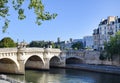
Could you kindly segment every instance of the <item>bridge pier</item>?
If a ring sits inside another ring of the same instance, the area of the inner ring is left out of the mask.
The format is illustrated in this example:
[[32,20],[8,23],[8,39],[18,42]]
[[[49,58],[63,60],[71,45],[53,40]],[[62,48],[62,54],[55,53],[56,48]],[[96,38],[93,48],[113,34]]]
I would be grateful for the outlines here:
[[61,60],[60,67],[65,67],[66,65],[66,52],[64,51],[62,51],[60,55]]
[[42,69],[49,70],[50,68],[50,62],[49,64],[50,58],[49,59],[50,55],[50,49],[52,48],[46,48],[45,47],[43,56],[44,62],[44,68]]
[[17,60],[19,64],[19,69],[18,74],[25,74],[25,68],[24,59],[25,53],[24,52],[25,48],[18,48],[17,55]]
[[25,74],[25,69],[24,60],[18,60],[19,65],[19,69],[17,73],[18,74]]
[[42,69],[47,70],[49,70],[50,69],[49,64],[50,66],[49,62],[49,58],[44,58],[44,68]]

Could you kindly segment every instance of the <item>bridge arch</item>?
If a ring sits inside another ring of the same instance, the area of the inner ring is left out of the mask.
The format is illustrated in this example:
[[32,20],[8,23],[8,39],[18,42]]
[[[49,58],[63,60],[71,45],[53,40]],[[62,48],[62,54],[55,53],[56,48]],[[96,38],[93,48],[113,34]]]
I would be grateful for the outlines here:
[[18,62],[10,58],[1,58],[0,61],[0,72],[5,73],[18,73],[19,69],[19,65]]
[[50,65],[50,67],[52,67],[59,66],[61,61],[60,57],[56,56],[52,56],[54,57],[51,57],[49,61]]
[[83,60],[81,58],[75,57],[68,57],[70,58],[66,58],[66,64],[79,64],[83,63]]
[[34,69],[42,69],[44,66],[44,60],[42,59],[43,58],[37,55],[32,55],[28,57],[27,57],[25,61],[24,60],[25,68]]

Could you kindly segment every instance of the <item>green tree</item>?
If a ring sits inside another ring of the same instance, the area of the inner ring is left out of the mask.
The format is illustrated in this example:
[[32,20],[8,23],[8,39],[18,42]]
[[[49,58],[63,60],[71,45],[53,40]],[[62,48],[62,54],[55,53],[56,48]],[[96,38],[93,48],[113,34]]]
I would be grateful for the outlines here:
[[32,41],[31,43],[30,41],[29,47],[44,47],[46,43],[43,41]]
[[73,48],[71,49],[78,50],[83,48],[83,43],[81,42],[78,42],[74,43],[71,47]]
[[[9,25],[10,19],[9,21],[8,16],[10,16],[9,12],[10,8],[11,7],[7,4],[11,4],[12,2],[12,8],[13,6],[14,10],[18,12],[18,19],[21,20],[25,19],[26,17],[24,14],[24,9],[26,8],[22,8],[22,6],[25,1],[25,0],[0,0],[0,19],[1,17],[4,21],[3,32],[5,32]],[[34,23],[38,23],[36,24],[41,25],[41,21],[49,20],[53,19],[58,15],[54,13],[52,14],[48,13],[50,12],[45,12],[43,2],[42,4],[42,0],[26,0],[28,3],[27,5],[28,9],[33,9],[36,16],[36,22]]]
[[16,43],[9,37],[7,37],[3,38],[0,42],[0,48],[1,48],[14,47],[16,47]]
[[32,41],[31,43],[30,41],[29,47],[39,47],[39,45],[36,41]]
[[55,48],[55,45],[56,44],[52,43],[52,48]]
[[120,57],[120,31],[118,31],[115,35],[114,37],[111,37],[109,42],[105,43],[105,46],[104,44],[106,55],[105,54],[106,58],[111,59],[112,59],[113,55],[119,55]]
[[44,48],[42,47],[47,47],[51,44],[53,46],[54,46],[54,42],[53,44],[47,41],[32,41],[31,43],[30,41],[29,47],[39,47]]
[[60,48],[62,47],[58,44],[54,46],[56,47],[55,48],[61,49]]

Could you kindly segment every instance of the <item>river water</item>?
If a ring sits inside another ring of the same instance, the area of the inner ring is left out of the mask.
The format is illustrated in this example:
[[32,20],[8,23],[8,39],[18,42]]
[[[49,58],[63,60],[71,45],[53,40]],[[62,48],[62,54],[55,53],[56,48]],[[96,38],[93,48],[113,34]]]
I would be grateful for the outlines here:
[[116,75],[108,74],[99,73],[84,71],[78,70],[68,69],[52,68],[48,71],[32,70],[26,70],[26,71],[25,75],[7,75],[7,76],[20,81],[26,83],[120,83],[120,75]]

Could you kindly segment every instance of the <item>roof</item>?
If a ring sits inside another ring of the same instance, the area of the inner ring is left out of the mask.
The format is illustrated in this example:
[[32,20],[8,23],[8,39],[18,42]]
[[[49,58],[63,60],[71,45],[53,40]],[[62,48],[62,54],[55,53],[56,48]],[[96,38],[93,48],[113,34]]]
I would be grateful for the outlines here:
[[101,21],[99,25],[102,25],[107,24],[107,19],[106,19],[102,21]]

